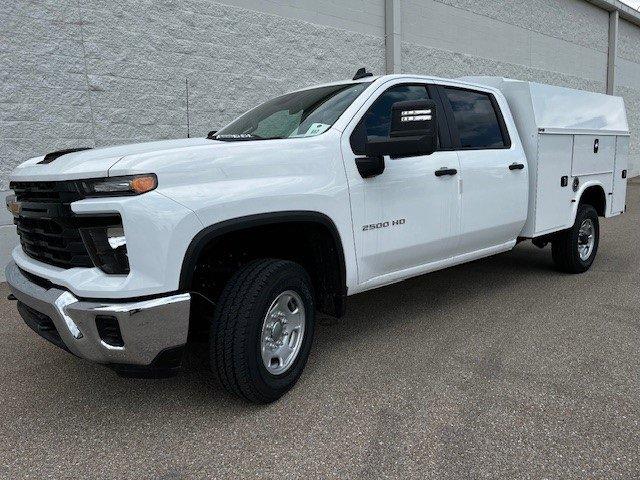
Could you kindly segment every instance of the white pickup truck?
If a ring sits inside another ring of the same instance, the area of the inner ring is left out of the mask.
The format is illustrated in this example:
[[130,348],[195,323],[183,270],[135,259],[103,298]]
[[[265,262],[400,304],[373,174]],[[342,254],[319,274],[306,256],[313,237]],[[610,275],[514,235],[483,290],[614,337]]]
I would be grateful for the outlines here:
[[554,262],[562,272],[580,273],[590,268],[598,249],[599,219],[624,212],[629,131],[622,98],[508,79],[483,77],[452,80],[413,75],[372,76],[361,70],[353,80],[304,89],[267,101],[206,138],[174,140],[106,148],[56,152],[28,160],[13,171],[7,205],[14,217],[21,240],[5,273],[23,320],[42,337],[78,356],[108,365],[124,375],[168,373],[180,366],[187,344],[206,344],[211,368],[226,389],[252,402],[273,402],[294,385],[307,361],[314,333],[316,311],[341,317],[347,296],[440,269],[510,250],[521,240],[530,239],[541,248],[551,242]]

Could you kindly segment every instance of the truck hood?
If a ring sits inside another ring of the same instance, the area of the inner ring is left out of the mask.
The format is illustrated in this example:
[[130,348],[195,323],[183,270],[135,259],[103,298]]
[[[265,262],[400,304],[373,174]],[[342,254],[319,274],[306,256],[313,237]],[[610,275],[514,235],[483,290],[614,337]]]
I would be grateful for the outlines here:
[[315,154],[320,155],[329,145],[335,147],[339,145],[340,132],[330,129],[322,135],[306,137],[264,140],[238,141],[205,140],[206,144],[194,144],[187,147],[177,147],[159,154],[155,152],[127,154],[109,169],[109,175],[114,176],[153,173],[158,176],[160,184],[164,187],[172,187],[180,185],[192,185],[210,182],[215,178],[219,179],[272,177],[277,170],[279,176],[306,169],[305,162],[299,161]]
[[109,176],[109,169],[124,157],[131,155],[154,154],[163,155],[172,150],[205,145],[211,145],[213,142],[204,138],[169,140],[92,149],[65,154],[46,164],[38,163],[43,160],[44,156],[35,157],[28,160],[17,167],[10,177],[10,181],[47,181],[105,177]]

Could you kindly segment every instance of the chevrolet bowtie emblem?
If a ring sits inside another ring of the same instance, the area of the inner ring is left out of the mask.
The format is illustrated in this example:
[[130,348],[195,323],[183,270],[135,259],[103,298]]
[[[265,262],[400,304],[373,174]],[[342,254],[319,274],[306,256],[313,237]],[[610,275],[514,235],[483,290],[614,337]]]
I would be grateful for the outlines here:
[[22,203],[17,201],[15,195],[12,195],[7,197],[6,202],[7,208],[15,217],[19,216],[22,210]]

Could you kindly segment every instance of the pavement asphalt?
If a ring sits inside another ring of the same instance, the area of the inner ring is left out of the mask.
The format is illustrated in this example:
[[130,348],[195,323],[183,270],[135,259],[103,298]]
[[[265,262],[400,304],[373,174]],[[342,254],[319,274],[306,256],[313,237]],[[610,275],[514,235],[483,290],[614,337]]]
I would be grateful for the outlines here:
[[640,478],[640,249],[640,181],[630,182],[627,214],[603,222],[598,257],[589,273],[575,276],[558,273],[553,268],[549,247],[541,251],[527,242],[504,254],[410,280],[349,298],[347,316],[341,320],[322,319],[307,367],[297,387],[277,403],[267,406],[248,405],[222,393],[203,369],[191,368],[175,378],[159,380],[122,379],[107,369],[73,357],[40,339],[20,320],[13,302],[6,301],[6,283],[0,286],[0,478],[143,478],[166,479],[215,478],[381,478],[454,479],[480,478],[591,479]]

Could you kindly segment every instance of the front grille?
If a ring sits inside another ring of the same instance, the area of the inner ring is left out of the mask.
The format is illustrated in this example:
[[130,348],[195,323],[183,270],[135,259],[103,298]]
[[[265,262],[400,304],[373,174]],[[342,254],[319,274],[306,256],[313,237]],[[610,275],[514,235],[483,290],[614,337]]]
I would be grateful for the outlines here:
[[10,187],[15,193],[18,201],[31,202],[69,203],[84,198],[78,189],[75,181],[58,181],[54,182],[11,182]]
[[75,181],[60,181],[58,182],[11,182],[10,187],[15,193],[16,199],[21,205],[20,215],[14,218],[23,251],[30,257],[48,264],[63,268],[83,267],[88,268],[95,266],[81,234],[81,229],[117,225],[121,226],[120,216],[116,214],[91,216],[74,214],[71,209],[71,203],[85,198]]
[[12,182],[10,188],[15,191],[17,201],[21,203],[22,208],[19,216],[14,218],[23,251],[31,257],[42,262],[63,268],[82,267],[94,267],[89,254],[82,240],[79,229],[78,218],[71,211],[70,204],[84,197],[77,188],[75,182]]

